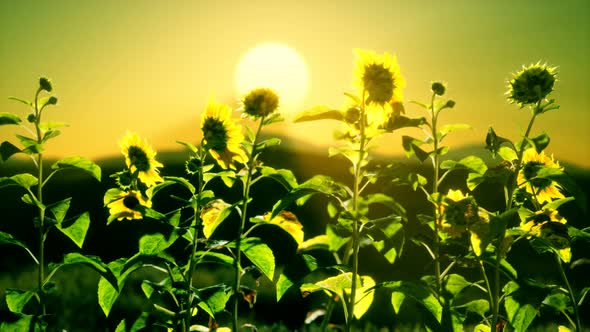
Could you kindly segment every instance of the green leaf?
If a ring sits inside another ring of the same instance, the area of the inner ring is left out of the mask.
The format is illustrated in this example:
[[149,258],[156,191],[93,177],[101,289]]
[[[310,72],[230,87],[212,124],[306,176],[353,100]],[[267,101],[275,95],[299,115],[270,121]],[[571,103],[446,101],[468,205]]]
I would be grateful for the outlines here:
[[102,262],[100,258],[96,256],[86,256],[79,253],[69,253],[64,256],[63,262],[57,263],[53,263],[49,264],[49,270],[51,270],[51,274],[55,273],[57,269],[62,267],[68,265],[80,264],[85,265],[93,269],[103,277],[116,289],[118,289],[117,283],[117,279],[110,268],[106,264]]
[[68,221],[64,222],[58,221],[58,224],[56,225],[57,229],[67,236],[80,248],[82,248],[86,235],[90,225],[90,220],[89,213],[85,212],[77,217],[73,222],[69,223]]
[[465,308],[467,312],[471,312],[477,314],[482,317],[486,318],[486,314],[490,309],[490,305],[488,300],[480,299],[476,300],[474,300],[464,304],[460,306],[456,306],[454,307],[455,309],[460,308]]
[[529,286],[521,286],[513,281],[509,281],[504,287],[505,299],[504,304],[508,319],[513,328],[518,331],[525,331],[538,314],[540,305],[547,294],[548,290],[537,287]]
[[498,148],[497,152],[500,157],[504,160],[512,162],[513,161],[518,159],[518,157],[516,153],[512,147],[504,146],[502,146]]
[[317,106],[312,108],[298,114],[294,117],[293,122],[297,123],[302,122],[310,121],[331,119],[332,120],[344,121],[345,117],[343,113],[339,110],[335,110],[330,108],[326,106]]
[[215,317],[215,315],[225,310],[225,306],[231,295],[231,288],[224,285],[215,285],[215,286],[199,289],[199,298],[204,300],[198,303],[199,307],[203,308],[211,317]]
[[42,143],[44,143],[51,139],[60,135],[61,133],[61,131],[57,130],[51,130],[53,131],[48,131],[44,134],[42,139]]
[[297,180],[291,170],[287,169],[279,169],[277,170],[271,167],[262,166],[259,168],[262,175],[273,179],[285,187],[285,189],[290,190],[298,186]]
[[139,253],[150,256],[159,254],[171,245],[178,236],[174,231],[168,239],[161,233],[150,234],[142,236],[139,241]]
[[63,221],[70,206],[71,201],[71,197],[51,204],[46,207],[51,211],[55,218],[58,224],[62,222]]
[[496,135],[496,134],[492,127],[490,127],[487,134],[485,142],[486,142],[486,149],[490,150],[491,151],[493,156],[497,153],[501,145],[506,144],[508,144],[513,147],[513,143],[509,140],[505,138]]
[[555,200],[544,205],[543,208],[543,209],[548,210],[552,209],[556,210],[562,205],[568,202],[576,200],[574,199],[576,198],[569,196],[571,197],[566,197],[561,199]]
[[29,101],[15,97],[11,96],[7,99],[17,101],[28,106],[32,107],[33,105],[33,103]]
[[199,263],[220,263],[232,266],[234,262],[234,258],[230,256],[221,253],[208,251],[197,251],[195,254],[195,260]]
[[120,321],[120,322],[117,326],[115,332],[126,332],[126,323],[125,319],[124,319]]
[[340,185],[333,181],[330,177],[321,175],[315,175],[315,176],[301,184],[292,190],[282,199],[275,203],[272,210],[271,218],[273,218],[280,212],[284,210],[294,202],[300,205],[302,198],[307,198],[312,195],[320,193],[330,196],[344,197],[347,193]]
[[39,124],[39,128],[40,128],[42,132],[54,131],[55,129],[64,128],[62,127],[67,127],[69,126],[65,123],[61,122],[42,122],[40,123]]
[[163,179],[172,183],[176,183],[181,185],[188,189],[193,195],[196,191],[195,187],[186,179],[181,177],[165,176]]
[[442,306],[437,299],[429,290],[426,285],[416,283],[409,281],[395,281],[391,282],[386,282],[379,285],[378,287],[383,287],[393,290],[391,299],[393,307],[396,313],[398,313],[406,298],[411,298],[423,306],[436,318],[439,323],[441,322],[443,309]]
[[571,303],[569,296],[563,293],[556,293],[548,296],[544,299],[542,303],[553,308],[558,312],[561,312],[567,310]]
[[36,139],[16,134],[18,135],[15,135],[19,141],[24,147],[25,149],[21,151],[29,155],[34,154],[38,154],[43,152],[44,150],[42,143],[41,145]]
[[446,160],[442,162],[440,167],[443,169],[466,169],[472,172],[482,175],[486,172],[488,168],[485,163],[481,158],[473,156],[469,156],[464,158],[457,162],[452,160]]
[[300,284],[306,275],[318,268],[317,261],[313,256],[305,254],[295,256],[285,267],[283,271],[280,275],[276,283],[276,289],[277,303],[288,290],[296,284]]
[[0,144],[0,158],[3,162],[9,159],[14,154],[22,152],[20,149],[11,143],[7,141],[5,141]]
[[15,314],[9,319],[3,319],[0,323],[0,331],[25,331],[38,332],[45,331],[45,327],[39,326],[43,324],[38,320],[36,316],[30,315],[19,314]]
[[0,125],[17,125],[21,123],[22,121],[17,115],[10,113],[4,112],[0,112]]
[[275,260],[274,255],[271,249],[264,243],[258,238],[246,238],[242,240],[241,246],[241,250],[244,254],[255,266],[259,268],[262,273],[267,276],[268,279],[272,281],[274,276],[275,264]]
[[438,133],[439,139],[439,141],[442,141],[446,136],[448,134],[457,130],[461,130],[470,129],[471,127],[470,125],[464,124],[447,124],[449,125],[445,125],[441,128],[440,129]]
[[98,285],[98,301],[99,305],[107,317],[108,317],[111,310],[119,295],[119,291],[122,290],[126,282],[128,276],[134,271],[141,267],[143,263],[135,261],[129,266],[126,265],[132,259],[128,260],[121,258],[109,263],[108,266],[117,278],[117,288],[114,287],[108,280],[103,277],[100,278]]
[[450,274],[444,277],[443,284],[444,289],[450,293],[454,297],[462,291],[463,289],[472,285],[472,283],[468,281],[462,276],[458,274]]
[[534,145],[537,152],[538,154],[542,151],[548,146],[550,142],[550,137],[545,133],[543,133],[531,139]]
[[418,159],[422,162],[428,158],[429,154],[420,148],[419,146],[423,144],[424,142],[409,136],[402,136],[402,145],[406,153],[407,157],[409,157],[414,154],[418,157]]
[[389,123],[387,126],[386,130],[388,131],[392,131],[403,128],[414,127],[419,127],[427,123],[427,122],[426,118],[422,117],[418,118],[409,118],[402,115],[399,115],[394,117],[393,123]]
[[35,256],[24,243],[14,238],[11,234],[3,232],[0,231],[0,244],[7,244],[16,245],[21,247],[26,250],[33,259],[37,265],[39,263]]
[[26,173],[21,173],[23,174],[19,174],[9,177],[0,177],[0,188],[11,186],[19,186],[24,188],[28,190],[33,186],[38,185],[38,179],[34,176],[30,174]]
[[100,181],[101,179],[101,171],[100,167],[90,160],[83,157],[67,157],[53,164],[51,168],[56,170],[71,169],[78,169],[83,171],[89,174],[97,180]]
[[22,313],[23,309],[29,301],[34,295],[35,293],[31,291],[27,291],[16,289],[12,289],[8,288],[10,289],[6,289],[6,302],[8,307],[11,312],[18,313]]

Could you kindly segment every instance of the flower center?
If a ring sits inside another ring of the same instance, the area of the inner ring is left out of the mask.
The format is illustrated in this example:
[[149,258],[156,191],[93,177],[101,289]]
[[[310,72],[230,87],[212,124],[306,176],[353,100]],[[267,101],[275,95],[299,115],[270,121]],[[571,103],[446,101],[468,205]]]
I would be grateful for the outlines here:
[[130,209],[134,210],[140,203],[136,196],[126,196],[123,200],[123,202],[124,206]]
[[128,149],[128,156],[132,165],[136,167],[140,171],[145,172],[149,170],[150,166],[149,159],[145,151],[141,148],[137,146],[130,146]]
[[536,178],[538,172],[545,164],[535,161],[530,162],[526,163],[523,169],[524,176],[527,181],[534,187],[542,189],[549,187],[551,185],[552,181],[548,179],[540,178]]
[[205,119],[202,129],[207,146],[212,149],[218,151],[222,151],[226,149],[228,137],[226,128],[223,122],[216,118],[209,117]]
[[390,101],[393,95],[393,91],[395,87],[392,73],[382,65],[378,64],[371,64],[366,66],[362,80],[365,88],[369,95],[368,101],[373,101],[380,104],[383,104]]

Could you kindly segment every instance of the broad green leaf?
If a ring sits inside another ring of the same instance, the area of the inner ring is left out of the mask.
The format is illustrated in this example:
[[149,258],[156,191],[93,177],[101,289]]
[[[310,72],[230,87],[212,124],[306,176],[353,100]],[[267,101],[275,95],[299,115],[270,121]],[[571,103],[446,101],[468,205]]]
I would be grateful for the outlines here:
[[462,276],[458,274],[450,274],[444,277],[443,284],[443,288],[455,297],[459,293],[465,288],[470,286],[473,284],[468,281]]
[[34,176],[30,174],[26,173],[21,173],[23,174],[19,174],[9,177],[0,177],[0,188],[10,186],[19,186],[28,189],[38,184],[38,179]]
[[90,225],[90,220],[89,213],[85,212],[76,218],[73,222],[69,223],[68,221],[64,222],[59,222],[56,226],[61,232],[67,236],[81,249],[85,239],[85,237]]
[[46,207],[51,211],[55,218],[58,224],[62,223],[65,217],[70,206],[71,201],[71,197],[51,204]]
[[[303,284],[300,289],[303,294],[311,293],[322,290],[329,291],[338,295],[342,299],[344,293],[350,295],[352,284],[352,273],[348,272],[324,279],[313,284],[309,283]],[[368,310],[373,300],[375,282],[370,276],[359,276],[357,280],[357,288],[355,294],[355,299],[354,316],[358,319],[362,317]]]
[[538,287],[529,286],[523,287],[513,281],[509,281],[504,287],[505,298],[504,303],[509,322],[516,331],[525,331],[538,314],[540,305],[548,292],[549,291]]
[[199,297],[202,301],[198,303],[199,307],[203,308],[211,317],[215,317],[215,315],[225,310],[225,306],[231,295],[231,288],[223,285],[217,285],[212,287],[204,288],[199,290]]
[[559,312],[565,311],[571,304],[571,302],[569,296],[563,293],[556,293],[548,296],[543,300],[543,304],[544,304],[553,308]]
[[83,157],[67,157],[52,165],[52,169],[58,170],[69,169],[78,169],[83,171],[89,174],[97,180],[100,181],[101,179],[101,171],[100,167],[90,160]]
[[479,324],[475,326],[473,332],[491,332],[491,327],[487,325],[483,324]]
[[0,232],[0,244],[7,244],[16,245],[21,247],[27,251],[27,252],[32,257],[36,264],[40,264],[35,256],[28,248],[24,243],[14,238],[11,234],[3,232]]
[[423,144],[424,142],[415,138],[408,136],[402,136],[402,145],[406,153],[406,156],[409,157],[414,154],[418,157],[418,159],[422,162],[428,158],[429,154],[420,148],[419,146]]
[[51,130],[53,131],[48,131],[44,134],[42,139],[42,143],[44,143],[51,139],[60,135],[61,133],[61,131],[57,130]]
[[548,146],[550,142],[550,137],[545,133],[543,133],[531,139],[534,145],[537,152],[538,154],[542,151]]
[[294,117],[293,122],[297,123],[302,122],[310,121],[331,119],[332,120],[344,121],[345,117],[343,113],[339,110],[335,110],[330,108],[326,106],[317,106],[312,108],[298,114]]
[[79,253],[69,253],[64,256],[63,262],[57,263],[53,263],[49,264],[49,268],[51,275],[57,271],[61,267],[68,265],[80,264],[85,265],[93,269],[103,277],[116,289],[118,289],[117,283],[117,279],[110,268],[106,264],[102,262],[100,258],[96,256],[86,256]]
[[130,332],[134,332],[143,331],[148,325],[148,319],[150,315],[150,313],[146,312],[142,312],[141,314],[135,321],[131,327],[129,331]]
[[461,308],[465,308],[467,312],[471,312],[477,314],[482,317],[486,317],[486,313],[490,310],[490,305],[488,300],[480,299],[476,300],[474,300],[459,306],[455,306],[454,309]]
[[275,264],[275,260],[274,255],[271,249],[258,238],[246,238],[242,240],[241,246],[241,250],[244,254],[255,266],[259,268],[262,273],[267,276],[268,279],[272,281],[274,276]]
[[227,203],[220,199],[216,199],[206,205],[201,211],[200,218],[201,216],[203,227],[203,233],[206,238],[210,238],[216,229],[231,213],[234,210],[235,206]]
[[262,175],[271,178],[275,180],[282,185],[288,190],[290,190],[298,186],[297,180],[291,170],[285,169],[279,169],[277,170],[271,167],[263,166],[259,168]]
[[322,234],[309,239],[305,241],[300,245],[299,246],[298,250],[300,251],[311,250],[321,248],[323,248],[327,249],[328,248],[330,243],[330,239],[328,235]]
[[457,162],[452,160],[446,160],[442,162],[440,167],[443,169],[455,169],[460,168],[467,169],[471,172],[475,172],[475,173],[483,175],[488,169],[486,165],[481,158],[473,156],[469,156],[464,158]]
[[25,148],[21,151],[29,155],[34,154],[38,154],[43,152],[44,148],[42,144],[38,144],[40,143],[35,139],[17,134],[18,135],[15,135],[19,141],[24,147]]
[[[281,211],[278,215],[271,219],[264,218],[264,222],[273,225],[277,226],[291,236],[299,247],[303,242],[304,236],[303,227],[296,216],[292,213],[287,211]],[[268,213],[265,217],[269,216]]]
[[512,147],[504,146],[502,146],[498,148],[497,153],[503,160],[509,161],[511,162],[518,159],[518,157],[516,153]]
[[548,210],[552,209],[556,210],[562,205],[568,202],[576,200],[575,199],[575,197],[573,197],[569,196],[571,197],[566,197],[561,199],[555,200],[544,205],[543,208],[543,209]]
[[188,148],[191,152],[196,153],[198,152],[197,146],[196,148],[192,143],[190,143],[182,141],[175,141],[178,143]]
[[429,290],[425,285],[416,283],[409,281],[395,281],[393,282],[386,282],[381,284],[380,287],[384,287],[392,290],[392,295],[391,299],[393,307],[396,313],[399,311],[406,298],[411,298],[426,308],[436,319],[440,324],[443,310],[442,306],[437,299]]
[[6,289],[6,302],[8,307],[11,312],[22,313],[23,309],[29,301],[34,295],[34,292],[30,291],[26,291],[18,289]]
[[0,157],[3,162],[7,160],[13,155],[17,153],[22,152],[20,149],[11,143],[7,141],[5,141],[0,144]]
[[33,103],[29,101],[19,98],[18,97],[10,96],[8,99],[20,102],[21,103],[31,107],[33,106]]
[[508,144],[513,147],[513,143],[509,140],[505,138],[498,136],[495,132],[492,127],[490,127],[487,134],[485,142],[486,142],[486,149],[490,150],[491,151],[493,156],[495,157],[495,155],[498,151],[501,145],[506,144]]
[[142,236],[139,241],[139,253],[147,256],[157,255],[163,251],[167,248],[177,239],[178,235],[176,232],[173,232],[167,239],[162,233],[149,234]]
[[403,128],[412,127],[419,127],[427,123],[427,121],[424,117],[418,118],[409,118],[402,115],[399,115],[394,117],[393,122],[388,123],[387,127],[385,129],[388,131],[392,131]]
[[117,326],[115,332],[126,332],[126,323],[125,319],[124,319],[120,321],[120,322]]
[[312,255],[302,254],[297,256],[286,265],[283,271],[280,275],[276,284],[277,303],[288,290],[296,284],[300,284],[305,276],[318,268],[317,260]]
[[126,263],[126,258],[121,258],[109,263],[108,266],[117,278],[118,291],[106,278],[101,277],[98,284],[98,302],[106,317],[108,317],[111,309],[117,299],[119,294],[118,290],[122,290],[126,282],[126,279],[129,274],[141,266],[140,264],[137,264],[133,267],[128,269],[122,274],[124,268]]
[[0,323],[0,331],[13,331],[17,332],[23,331],[40,332],[46,330],[39,326],[39,320],[35,316],[31,315],[18,314],[8,319],[3,319]]
[[62,127],[67,127],[69,126],[65,123],[61,122],[41,122],[40,124],[39,122],[39,127],[42,131],[43,132],[54,131],[55,129],[64,128]]
[[170,182],[179,184],[183,186],[188,189],[191,193],[192,194],[194,194],[196,191],[195,187],[187,180],[186,179],[181,177],[166,176],[162,179],[164,179],[164,181],[168,181]]
[[21,123],[22,121],[17,115],[10,113],[4,112],[0,112],[0,125],[17,125]]

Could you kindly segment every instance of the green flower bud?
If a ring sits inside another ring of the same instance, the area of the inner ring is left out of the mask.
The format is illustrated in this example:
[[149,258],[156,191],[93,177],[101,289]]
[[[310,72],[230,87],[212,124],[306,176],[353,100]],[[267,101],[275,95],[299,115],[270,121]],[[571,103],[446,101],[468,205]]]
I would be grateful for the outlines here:
[[264,117],[269,115],[275,112],[279,105],[279,97],[272,89],[266,88],[256,88],[247,94],[242,101],[243,105],[243,111],[247,114],[255,118]]
[[52,90],[52,86],[51,82],[48,78],[44,77],[41,77],[39,80],[40,89],[49,92],[53,91]]
[[27,121],[30,123],[34,123],[36,121],[36,117],[35,114],[32,113],[27,116]]
[[444,84],[440,82],[433,82],[431,88],[434,94],[441,96],[445,94],[446,88]]
[[453,108],[455,105],[455,101],[451,100],[448,100],[445,106],[447,108]]

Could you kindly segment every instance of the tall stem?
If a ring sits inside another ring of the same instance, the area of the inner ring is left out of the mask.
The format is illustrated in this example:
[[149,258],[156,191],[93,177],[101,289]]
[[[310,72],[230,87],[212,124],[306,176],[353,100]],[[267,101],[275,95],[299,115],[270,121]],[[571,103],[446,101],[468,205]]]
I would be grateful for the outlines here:
[[[430,106],[431,108],[432,124],[431,128],[434,150],[434,154],[431,159],[433,164],[433,183],[432,194],[438,194],[440,160],[438,151],[439,147],[439,139],[437,135],[437,125],[438,115],[434,108],[434,103],[436,95],[437,94],[433,93]],[[440,256],[440,251],[439,226],[442,218],[441,211],[441,204],[435,204],[434,209],[435,220],[434,225],[434,246],[433,250],[435,263],[434,261],[437,290],[437,294],[440,298],[442,288]]]
[[362,101],[359,121],[360,137],[358,161],[354,167],[353,203],[353,211],[354,215],[353,222],[352,247],[353,252],[352,257],[352,274],[351,287],[350,302],[348,308],[348,319],[346,327],[346,331],[351,331],[352,326],[352,322],[354,318],[354,309],[356,300],[356,296],[358,272],[358,258],[360,237],[359,230],[359,224],[358,205],[360,190],[360,185],[362,178],[362,174],[363,163],[365,156],[365,146],[366,142],[365,131],[365,91],[363,91]]
[[[43,203],[43,160],[42,151],[37,154],[38,179],[37,194],[36,200],[40,203],[38,206],[38,215],[39,221],[38,226],[39,232],[39,257],[38,280],[38,287],[41,310],[42,314],[46,315],[45,301],[45,297],[43,289],[43,284],[45,276],[44,269],[44,252],[45,230],[44,220],[45,214],[45,209]],[[40,147],[42,144],[42,132],[39,125],[40,125],[41,113],[38,108],[38,95],[41,90],[39,89],[36,94],[34,103],[35,119],[34,125],[35,124],[37,143]]]
[[567,288],[570,299],[572,303],[576,320],[575,331],[582,331],[582,327],[579,312],[578,305],[572,288],[569,282],[562,265],[561,262],[559,255],[555,254],[556,261],[562,278]]
[[198,245],[198,230],[200,218],[200,205],[201,195],[203,188],[203,181],[202,172],[204,164],[204,157],[202,153],[202,148],[203,142],[200,143],[198,152],[200,161],[200,167],[198,172],[197,195],[197,203],[194,209],[193,221],[194,225],[194,229],[192,247],[192,251],[189,263],[189,269],[186,278],[187,287],[186,310],[185,320],[183,324],[184,331],[190,331],[192,312],[192,308],[191,304],[193,299],[192,292],[192,285],[195,266],[195,256]]
[[[529,136],[536,117],[540,110],[541,101],[539,101],[533,110],[533,114],[529,122],[521,145],[516,148],[517,158],[517,162],[515,166],[513,176],[511,177],[507,192],[508,200],[506,204],[506,211],[510,210],[514,202],[514,192],[517,187],[517,183],[518,175],[522,167],[522,160],[524,153],[524,146],[526,140]],[[494,269],[494,290],[492,307],[493,311],[492,322],[492,328],[496,329],[499,316],[500,277],[500,265],[502,253],[501,252],[506,229],[504,227],[496,244],[496,259]]]
[[258,128],[253,140],[248,162],[247,165],[247,173],[246,180],[243,191],[243,199],[241,215],[241,221],[239,225],[236,241],[236,250],[234,264],[234,287],[233,291],[234,295],[233,308],[233,331],[238,332],[238,310],[240,289],[241,273],[241,241],[242,235],[246,222],[251,180],[255,166],[255,153],[258,137],[261,131],[265,117],[261,117]]

